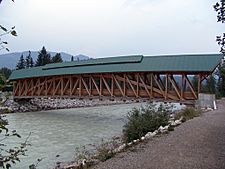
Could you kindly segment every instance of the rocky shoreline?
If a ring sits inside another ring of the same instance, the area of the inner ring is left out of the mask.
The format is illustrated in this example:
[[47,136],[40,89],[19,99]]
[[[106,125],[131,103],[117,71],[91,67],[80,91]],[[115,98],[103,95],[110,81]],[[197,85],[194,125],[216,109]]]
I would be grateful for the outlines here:
[[14,113],[27,112],[31,112],[48,110],[61,109],[75,108],[84,107],[91,107],[107,105],[125,104],[129,104],[138,102],[140,101],[134,100],[126,100],[118,99],[112,100],[104,99],[106,100],[94,99],[77,99],[59,98],[55,99],[49,98],[38,98],[32,99],[28,101],[21,101],[15,102],[12,98],[8,98],[0,107],[0,114]]

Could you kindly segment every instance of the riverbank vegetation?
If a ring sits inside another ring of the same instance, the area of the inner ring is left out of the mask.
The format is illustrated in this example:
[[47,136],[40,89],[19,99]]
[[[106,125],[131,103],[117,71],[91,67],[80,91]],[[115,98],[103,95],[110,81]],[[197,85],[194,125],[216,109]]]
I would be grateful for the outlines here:
[[129,112],[127,117],[128,121],[125,125],[124,127],[123,134],[123,138],[126,143],[130,142],[134,140],[139,139],[143,136],[149,132],[152,132],[159,128],[160,126],[164,126],[168,125],[170,108],[160,105],[158,108],[156,104],[151,103],[145,107],[143,107],[140,109],[135,108],[131,111]]
[[198,109],[197,109],[190,107],[191,108],[187,108],[175,114],[175,118],[176,120],[182,118],[182,122],[184,122],[188,120],[192,119],[201,115],[202,114],[202,110]]

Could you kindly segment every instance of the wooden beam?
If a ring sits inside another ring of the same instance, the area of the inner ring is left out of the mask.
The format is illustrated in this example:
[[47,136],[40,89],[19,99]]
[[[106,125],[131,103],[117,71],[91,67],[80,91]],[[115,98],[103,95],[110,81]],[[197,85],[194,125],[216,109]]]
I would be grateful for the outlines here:
[[80,74],[79,79],[79,97],[83,96],[82,95],[82,85],[81,78],[82,78]]
[[61,76],[60,81],[61,81],[61,85],[60,89],[61,93],[60,91],[62,97],[64,94],[63,90],[64,88],[64,81],[63,76]]
[[95,81],[93,77],[91,75],[91,79],[99,95],[100,97],[101,95],[101,94],[98,86]]
[[166,74],[165,79],[165,100],[167,100],[168,94],[168,74]]
[[101,77],[107,89],[111,96],[113,96],[113,95],[108,84],[103,76],[101,74]]
[[145,89],[145,90],[150,98],[152,97],[151,93],[149,91],[147,86],[141,76],[138,74],[138,79],[140,79],[140,80],[143,85]]
[[113,77],[116,84],[116,85],[120,91],[123,97],[125,97],[125,93],[123,92],[122,88],[114,75],[111,76]]
[[114,94],[114,79],[111,74],[111,92],[113,96]]
[[126,74],[125,77],[125,78],[128,83],[130,86],[135,96],[138,97],[138,96],[133,86],[130,81],[130,80]]
[[62,80],[59,80],[57,85],[55,89],[54,87],[53,95],[55,96],[56,93],[60,87],[61,81]]
[[103,88],[102,83],[102,77],[100,75],[99,80],[100,78],[100,88],[99,86],[100,90],[100,96],[102,96],[102,86]]
[[70,83],[69,92],[70,90],[69,95],[72,96],[72,91],[73,79],[71,75],[70,75],[69,79]]
[[175,90],[176,93],[180,100],[181,98],[181,96],[179,92],[179,89],[177,89],[177,86],[176,86],[174,81],[171,79],[171,74],[168,78],[170,82]]
[[139,73],[138,73],[134,76],[136,76],[137,85],[136,86],[136,92],[139,98]]
[[165,96],[164,92],[157,79],[154,74],[153,77],[153,78],[157,85],[160,91],[162,96],[165,97]]
[[70,82],[70,78],[68,78],[66,84],[63,89],[63,93],[67,92],[65,91],[69,89]]
[[186,74],[185,77],[186,81],[189,86],[189,87],[191,90],[191,91],[195,98],[196,100],[198,98],[191,83]]
[[91,94],[85,81],[81,76],[81,79],[85,88],[85,89],[88,93],[89,97]]
[[77,86],[79,82],[79,78],[77,78],[75,84],[74,83],[73,88],[71,94],[72,96],[73,94],[77,88]]
[[198,77],[198,89],[197,94],[198,96],[201,91],[201,77],[202,79],[201,74],[199,74]]

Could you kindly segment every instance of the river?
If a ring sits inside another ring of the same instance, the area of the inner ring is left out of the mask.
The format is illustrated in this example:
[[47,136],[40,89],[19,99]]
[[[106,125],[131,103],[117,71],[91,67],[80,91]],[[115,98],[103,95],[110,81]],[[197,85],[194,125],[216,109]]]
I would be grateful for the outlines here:
[[[21,162],[12,167],[16,169],[26,169],[31,164],[35,163],[38,158],[44,158],[39,165],[38,169],[52,169],[57,161],[69,161],[74,159],[75,152],[75,148],[94,143],[99,143],[102,138],[109,139],[117,135],[121,135],[122,129],[128,112],[134,107],[140,107],[142,103],[135,103],[131,104],[127,104],[93,107],[83,108],[67,109],[44,111],[39,112],[19,113],[11,114],[7,115],[10,130],[16,129],[17,131],[22,137],[21,139],[12,138],[7,140],[7,145],[18,145],[19,142],[23,142],[29,134],[30,132],[32,133],[29,139],[30,146],[28,148],[27,156],[21,158]],[[55,155],[61,155],[58,157]]]

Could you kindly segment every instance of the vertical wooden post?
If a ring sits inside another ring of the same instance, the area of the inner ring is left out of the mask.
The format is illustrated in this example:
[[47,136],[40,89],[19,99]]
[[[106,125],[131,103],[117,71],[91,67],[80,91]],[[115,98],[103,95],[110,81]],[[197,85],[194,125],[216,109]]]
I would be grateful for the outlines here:
[[198,76],[198,87],[197,96],[198,98],[200,91],[201,93],[201,79],[202,77],[200,73]]
[[99,79],[100,77],[100,96],[102,96],[102,86],[103,88],[102,83],[102,75],[100,75]]
[[15,96],[16,83],[14,80],[13,85],[13,96]]
[[48,94],[48,80],[46,76],[45,81],[45,96],[49,95]]
[[166,74],[165,81],[165,101],[168,97],[168,74]]
[[60,77],[61,85],[61,96],[63,96],[63,88],[64,84],[63,80],[63,76]]
[[126,74],[124,73],[123,78],[124,76],[123,82],[123,86],[124,94],[126,97]]
[[72,83],[73,83],[72,79],[72,75],[71,74],[69,78],[70,82],[70,90],[69,90],[70,92],[70,96],[72,96]]
[[112,75],[111,76],[111,92],[113,96],[114,94],[114,79]]
[[92,94],[92,81],[90,75],[88,79],[89,81],[89,90],[91,96]]
[[182,78],[181,91],[181,98],[184,99],[184,92],[186,87],[185,84],[185,79],[184,74],[182,74]]
[[152,99],[154,98],[153,91],[153,73],[151,73],[151,80],[150,78],[151,82],[150,81],[151,85],[150,83],[151,88],[151,92],[150,90]]
[[56,89],[55,82],[55,77],[53,77],[53,96],[55,96],[55,90]]
[[134,76],[136,76],[137,84],[137,85],[136,88],[137,86],[136,91],[138,98],[139,96],[139,73],[138,73]]
[[80,74],[79,79],[79,97],[81,97],[82,93],[82,80],[81,82],[82,78]]

